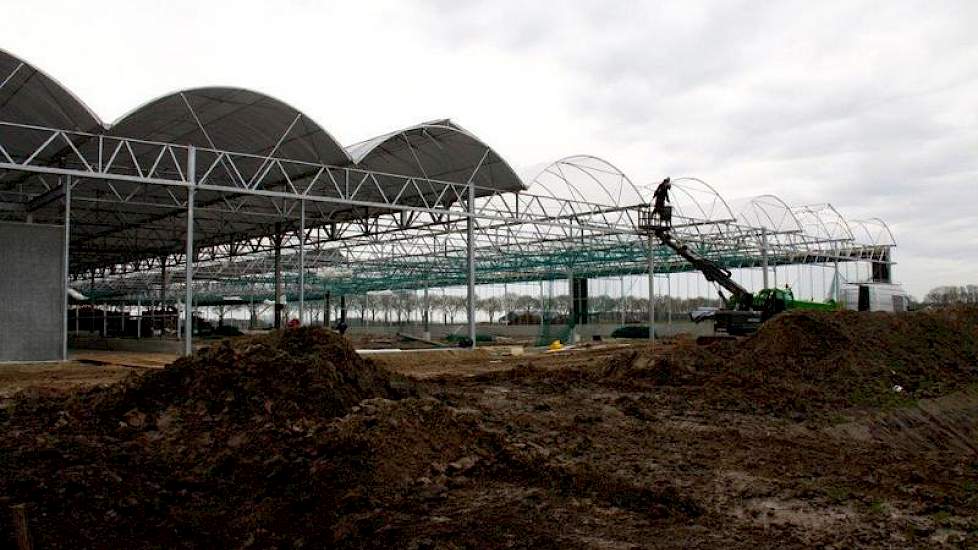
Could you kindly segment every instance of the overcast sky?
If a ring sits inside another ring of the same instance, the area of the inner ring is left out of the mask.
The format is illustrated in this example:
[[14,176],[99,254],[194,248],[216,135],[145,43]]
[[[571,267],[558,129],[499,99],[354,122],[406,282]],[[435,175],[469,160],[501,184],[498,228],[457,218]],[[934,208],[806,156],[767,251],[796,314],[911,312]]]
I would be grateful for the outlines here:
[[180,88],[230,84],[269,93],[303,110],[345,144],[429,119],[450,117],[485,140],[523,172],[570,154],[587,153],[607,158],[639,185],[681,175],[701,177],[730,199],[772,192],[792,204],[830,202],[849,218],[880,217],[889,222],[898,241],[895,275],[917,297],[936,285],[978,281],[978,2],[672,2],[497,0],[475,3],[460,0],[349,2],[282,1],[45,2],[5,0],[0,8],[0,46],[45,70],[81,97],[103,120],[111,121],[149,99]]

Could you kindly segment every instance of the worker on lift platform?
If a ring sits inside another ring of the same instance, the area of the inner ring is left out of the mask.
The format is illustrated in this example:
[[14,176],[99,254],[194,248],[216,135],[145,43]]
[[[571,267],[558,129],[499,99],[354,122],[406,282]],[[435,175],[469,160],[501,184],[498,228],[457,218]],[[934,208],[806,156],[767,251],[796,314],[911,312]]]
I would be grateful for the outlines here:
[[669,196],[669,192],[671,188],[671,180],[668,176],[659,184],[653,194],[654,204],[652,214],[653,219],[658,219],[661,226],[671,226],[671,221],[672,207],[666,204],[670,202]]

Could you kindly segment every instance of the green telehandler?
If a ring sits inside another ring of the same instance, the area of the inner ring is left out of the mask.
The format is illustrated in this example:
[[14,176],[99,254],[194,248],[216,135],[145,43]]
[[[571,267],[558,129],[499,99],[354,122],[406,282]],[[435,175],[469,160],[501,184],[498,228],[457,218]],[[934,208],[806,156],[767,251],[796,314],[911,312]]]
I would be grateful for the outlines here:
[[729,270],[695,252],[672,235],[672,208],[669,204],[670,179],[666,178],[655,190],[653,208],[640,216],[640,228],[649,232],[701,272],[708,281],[715,283],[730,294],[729,298],[719,291],[723,307],[708,314],[702,314],[692,318],[696,323],[710,319],[714,321],[715,332],[725,333],[733,336],[750,334],[756,331],[763,322],[784,311],[799,310],[835,310],[841,308],[833,301],[823,303],[796,299],[790,288],[765,288],[754,294],[734,281]]

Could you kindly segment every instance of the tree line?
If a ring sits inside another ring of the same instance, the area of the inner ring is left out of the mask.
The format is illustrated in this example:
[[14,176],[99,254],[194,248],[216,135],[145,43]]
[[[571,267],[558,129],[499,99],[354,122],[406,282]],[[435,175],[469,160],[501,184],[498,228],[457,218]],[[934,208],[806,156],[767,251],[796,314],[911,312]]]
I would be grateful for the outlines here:
[[[429,295],[426,303],[424,297],[412,291],[396,291],[392,292],[346,296],[347,319],[364,324],[397,324],[421,322],[427,317],[429,323],[453,324],[467,322],[466,296],[434,294]],[[564,294],[543,297],[525,294],[507,293],[476,299],[475,307],[483,319],[488,318],[490,323],[507,322],[506,317],[546,316],[552,320],[566,318],[572,310],[571,296]],[[588,298],[588,308],[592,322],[641,322],[647,320],[649,305],[648,298],[627,296],[623,298],[606,295],[593,295]],[[665,319],[670,309],[674,318],[679,318],[698,307],[720,305],[718,299],[702,298],[683,298],[660,296],[655,299],[657,319]],[[330,303],[330,317],[333,322],[340,316],[340,300],[334,296]],[[321,316],[323,302],[307,302],[305,307]]]
[[[430,294],[426,304],[423,296],[411,291],[389,292],[346,296],[347,318],[362,324],[398,324],[422,322],[427,314],[429,323],[454,324],[467,322],[466,299],[464,295]],[[547,315],[551,320],[565,319],[572,310],[571,297],[566,294],[546,296],[512,293],[476,298],[475,307],[482,320],[488,318],[490,323],[507,322],[506,317]],[[630,296],[620,297],[603,294],[589,296],[588,307],[592,322],[646,322],[648,317],[649,303],[647,298]],[[656,296],[656,320],[665,320],[671,310],[674,319],[684,318],[691,311],[699,307],[717,307],[721,305],[719,299],[703,297],[686,298]],[[961,304],[978,304],[978,285],[938,286],[927,293],[921,305],[942,306]],[[330,318],[334,321],[340,317],[340,300],[334,296],[330,303]],[[306,307],[322,316],[323,302],[307,302]]]
[[946,306],[960,304],[978,304],[978,285],[972,284],[957,286],[941,286],[931,289],[925,296],[923,301],[924,305],[939,306]]

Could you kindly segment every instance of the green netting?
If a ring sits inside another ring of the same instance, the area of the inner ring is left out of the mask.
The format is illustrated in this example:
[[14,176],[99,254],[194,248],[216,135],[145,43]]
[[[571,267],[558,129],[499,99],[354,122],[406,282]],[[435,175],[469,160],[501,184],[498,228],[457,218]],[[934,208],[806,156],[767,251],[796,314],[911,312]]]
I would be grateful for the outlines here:
[[[580,277],[595,278],[625,275],[639,275],[647,272],[647,249],[636,245],[626,245],[584,250],[561,250],[535,253],[498,255],[479,259],[476,268],[477,285],[557,280],[565,278],[568,268]],[[393,261],[388,264],[358,266],[354,275],[339,277],[323,277],[311,271],[306,274],[306,301],[320,300],[326,292],[336,295],[356,295],[385,290],[412,290],[466,285],[467,273],[464,258],[441,259],[408,264]],[[274,299],[274,277],[270,274],[222,279],[217,290],[195,289],[195,303],[203,305],[220,303],[224,296],[238,295],[247,300],[251,298],[257,301]],[[697,252],[730,269],[760,267],[762,258],[699,243]],[[134,304],[138,295],[153,299],[150,293],[107,288],[85,289],[82,283],[77,287],[95,302],[118,301]],[[664,247],[655,250],[656,272],[662,274],[694,271],[693,267]],[[282,276],[288,300],[297,301],[298,273],[287,273]],[[768,259],[768,266],[799,264],[806,261],[793,256],[780,256],[772,254]]]

